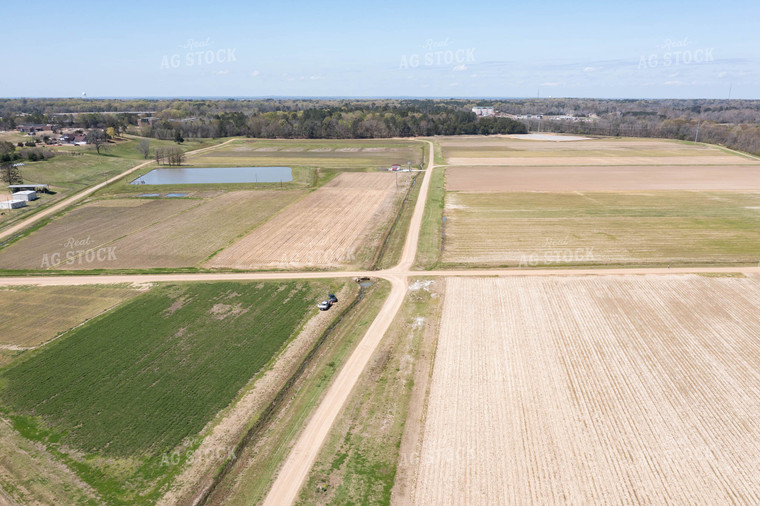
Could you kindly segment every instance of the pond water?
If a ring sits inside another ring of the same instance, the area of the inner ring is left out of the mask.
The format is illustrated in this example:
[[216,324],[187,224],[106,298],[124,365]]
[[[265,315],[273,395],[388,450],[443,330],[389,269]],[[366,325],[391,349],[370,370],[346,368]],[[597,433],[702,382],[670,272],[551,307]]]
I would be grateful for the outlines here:
[[266,183],[289,182],[293,180],[291,167],[273,167],[229,167],[207,168],[161,168],[155,169],[134,180],[129,184],[149,184],[153,185],[186,184],[240,183]]

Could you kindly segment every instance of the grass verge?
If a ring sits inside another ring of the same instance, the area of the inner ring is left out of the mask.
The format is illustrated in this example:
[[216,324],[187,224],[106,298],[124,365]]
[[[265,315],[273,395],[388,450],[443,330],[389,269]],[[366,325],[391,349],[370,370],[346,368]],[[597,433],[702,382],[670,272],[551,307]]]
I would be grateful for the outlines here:
[[445,167],[438,167],[433,170],[426,204],[420,231],[417,254],[414,266],[417,269],[431,269],[435,268],[440,258],[442,247],[442,237],[443,215],[445,203]]
[[402,454],[402,437],[409,429],[416,430],[424,399],[435,343],[441,297],[435,284],[444,285],[440,279],[425,287],[428,281],[423,281],[417,289],[410,291],[402,308],[362,375],[345,408],[334,425],[300,494],[298,504],[390,504],[397,476],[404,482],[409,478],[409,466],[415,461],[414,450],[405,449]]

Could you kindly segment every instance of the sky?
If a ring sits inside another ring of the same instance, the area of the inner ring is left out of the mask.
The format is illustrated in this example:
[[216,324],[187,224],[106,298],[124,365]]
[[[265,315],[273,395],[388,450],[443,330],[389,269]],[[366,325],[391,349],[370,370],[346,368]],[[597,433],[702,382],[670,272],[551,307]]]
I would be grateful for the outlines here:
[[158,97],[473,97],[496,98],[547,97],[631,98],[760,98],[760,1],[690,1],[511,1],[337,1],[150,1],[110,2],[82,0],[73,4],[38,0],[32,8],[20,1],[2,6],[7,50],[0,75],[0,97]]

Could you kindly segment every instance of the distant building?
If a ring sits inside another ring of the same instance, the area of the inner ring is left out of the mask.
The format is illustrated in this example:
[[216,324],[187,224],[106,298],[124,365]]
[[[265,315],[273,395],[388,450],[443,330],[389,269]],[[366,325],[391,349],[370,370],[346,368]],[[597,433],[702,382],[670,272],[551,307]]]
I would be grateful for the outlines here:
[[496,113],[493,107],[473,107],[472,110],[478,117],[485,117],[492,116]]
[[47,131],[51,131],[55,125],[49,124],[24,124],[17,127],[19,132],[31,133]]
[[142,127],[143,126],[151,126],[151,127],[160,119],[157,117],[150,116],[152,117],[148,117],[138,118],[138,126]]
[[68,133],[59,137],[59,142],[66,144],[70,144],[83,145],[87,144],[87,138],[86,134],[82,133]]

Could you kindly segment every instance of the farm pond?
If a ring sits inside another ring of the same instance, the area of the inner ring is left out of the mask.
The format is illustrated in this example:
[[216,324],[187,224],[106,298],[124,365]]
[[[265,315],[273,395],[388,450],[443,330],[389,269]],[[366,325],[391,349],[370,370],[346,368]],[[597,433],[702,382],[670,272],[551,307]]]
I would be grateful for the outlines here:
[[281,167],[273,166],[269,167],[261,166],[259,167],[227,167],[205,168],[162,168],[154,169],[130,182],[130,184],[147,184],[156,185],[179,184],[245,183],[266,183],[289,182],[293,180],[291,167]]

